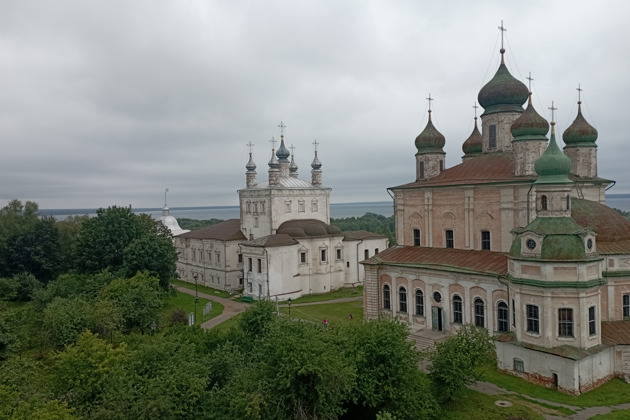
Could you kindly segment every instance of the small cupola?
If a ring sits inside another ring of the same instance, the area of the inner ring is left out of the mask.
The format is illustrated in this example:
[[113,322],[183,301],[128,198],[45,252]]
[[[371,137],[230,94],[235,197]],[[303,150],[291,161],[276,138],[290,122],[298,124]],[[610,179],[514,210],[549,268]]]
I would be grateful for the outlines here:
[[476,109],[477,107],[475,103],[474,109],[475,107],[474,127],[472,132],[466,141],[462,144],[462,150],[464,154],[463,160],[482,154],[482,148],[483,140],[482,135],[478,128],[477,122]]

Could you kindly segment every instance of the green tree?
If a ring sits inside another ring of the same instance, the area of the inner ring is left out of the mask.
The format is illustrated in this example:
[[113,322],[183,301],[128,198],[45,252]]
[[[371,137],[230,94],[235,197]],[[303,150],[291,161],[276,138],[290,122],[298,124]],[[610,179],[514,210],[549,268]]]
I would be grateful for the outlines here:
[[113,281],[103,289],[99,296],[100,298],[114,302],[120,310],[124,327],[127,332],[138,328],[141,332],[147,331],[151,328],[151,324],[158,321],[159,317],[159,312],[163,305],[162,296],[159,286],[159,280],[144,271],[129,279],[118,279]]
[[64,273],[67,272],[75,267],[75,257],[77,253],[77,239],[83,223],[89,219],[89,215],[79,215],[77,216],[68,216],[65,220],[57,221],[57,226],[59,234],[60,251],[60,261],[61,267],[60,272]]
[[267,325],[266,334],[257,341],[253,351],[248,354],[248,359],[222,390],[213,396],[214,412],[220,412],[220,407],[225,407],[220,418],[301,419],[336,419],[343,413],[343,401],[348,398],[355,379],[355,373],[348,360],[340,355],[340,350],[332,333],[318,325],[290,320],[285,318],[277,318]]
[[80,335],[76,343],[69,346],[53,358],[52,389],[56,396],[67,403],[81,414],[88,416],[90,412],[102,403],[102,390],[110,379],[119,375],[124,368],[127,358],[126,349],[124,345],[114,349],[108,342],[87,331]]
[[341,347],[345,350],[346,356],[353,364],[358,374],[348,405],[348,418],[373,418],[380,412],[388,412],[400,419],[431,418],[439,412],[439,407],[430,390],[430,384],[426,374],[419,371],[418,366],[421,355],[407,339],[408,335],[406,325],[393,319],[385,318],[374,321],[342,326],[337,332],[344,343]]
[[254,339],[265,335],[272,322],[276,319],[275,306],[271,301],[260,300],[255,302],[244,312],[239,321],[239,325],[242,331],[246,333],[250,337]]
[[482,378],[481,366],[494,360],[494,344],[486,329],[478,328],[472,324],[468,324],[460,328],[457,334],[442,342],[436,344],[435,348],[426,353],[430,361],[429,374],[436,397],[442,401],[450,400],[464,389],[468,385]]
[[138,271],[146,270],[159,276],[162,287],[166,288],[175,272],[176,251],[172,243],[172,237],[169,230],[158,221],[154,220],[148,215],[135,215],[130,208],[113,206],[107,209],[98,209],[96,217],[83,222],[77,240],[76,246],[77,254],[76,258],[78,268],[84,273],[95,273],[107,269],[122,275],[133,275]]
[[160,278],[160,285],[163,289],[167,289],[175,272],[175,264],[177,260],[177,255],[174,249],[171,239],[165,236],[159,235],[151,236],[145,235],[141,237],[133,240],[124,250],[123,265],[123,272],[125,276],[130,277],[141,271],[145,271],[154,276]]

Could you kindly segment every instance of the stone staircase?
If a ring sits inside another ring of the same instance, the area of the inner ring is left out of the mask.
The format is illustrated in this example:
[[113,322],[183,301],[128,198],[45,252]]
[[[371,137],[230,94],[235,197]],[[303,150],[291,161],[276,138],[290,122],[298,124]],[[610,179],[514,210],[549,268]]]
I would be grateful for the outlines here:
[[408,337],[410,341],[415,342],[416,349],[420,351],[425,350],[429,348],[434,346],[436,342],[440,342],[446,340],[450,335],[443,332],[426,329],[422,330],[411,330]]

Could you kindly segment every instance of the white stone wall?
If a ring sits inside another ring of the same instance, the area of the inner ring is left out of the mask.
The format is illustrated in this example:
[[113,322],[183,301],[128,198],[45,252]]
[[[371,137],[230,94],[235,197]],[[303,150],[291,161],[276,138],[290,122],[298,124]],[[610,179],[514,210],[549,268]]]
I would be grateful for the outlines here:
[[[615,373],[615,365],[614,348],[608,348],[578,361],[539,351],[528,349],[517,345],[495,341],[499,369],[508,371],[529,381],[551,388],[555,387],[554,373],[557,377],[557,384],[560,391],[577,395],[593,388],[612,377]],[[524,361],[524,373],[514,372],[514,358]]]
[[328,224],[330,220],[330,189],[326,188],[308,189],[299,189],[280,188],[276,189],[248,189],[239,191],[240,195],[241,229],[248,239],[254,239],[274,234],[279,226],[286,221],[304,219],[316,219]]
[[[511,124],[522,114],[518,112],[503,112],[484,115],[482,115],[482,153],[501,152],[505,152],[512,151],[512,143],[513,137],[511,133]],[[496,125],[496,148],[489,148],[489,125]]]
[[239,241],[225,241],[209,239],[197,239],[191,238],[185,239],[176,237],[174,241],[179,257],[176,263],[176,269],[180,279],[192,283],[196,282],[193,276],[197,275],[197,284],[231,292],[239,290],[242,286],[240,281],[242,274],[242,266],[238,261]]
[[543,154],[547,146],[547,141],[514,141],[512,144],[514,154],[515,168],[515,176],[525,176],[536,175],[534,168],[535,161]]
[[388,242],[388,238],[369,238],[371,239],[360,240],[344,241],[342,254],[345,262],[344,268],[345,272],[345,286],[355,286],[363,283],[364,275],[364,267],[358,262],[365,260],[365,251],[367,250],[369,254],[368,258],[373,257],[377,249],[381,252],[387,248]]
[[571,172],[583,178],[597,178],[597,147],[565,147],[564,150],[565,155],[571,159]]

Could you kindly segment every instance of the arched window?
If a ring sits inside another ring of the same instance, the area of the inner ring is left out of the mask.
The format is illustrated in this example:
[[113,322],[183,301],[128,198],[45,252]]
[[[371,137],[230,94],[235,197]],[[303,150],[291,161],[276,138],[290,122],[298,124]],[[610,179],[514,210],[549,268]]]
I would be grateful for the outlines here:
[[482,328],[485,327],[485,320],[484,303],[482,299],[477,297],[474,301],[475,321],[475,325]]
[[415,314],[418,316],[424,316],[424,298],[422,290],[418,289],[415,293],[415,307],[416,305]]
[[509,312],[507,304],[502,301],[498,303],[497,311],[498,327],[498,332],[509,332],[509,315],[508,317]]
[[407,295],[406,290],[402,285],[399,289],[399,311],[402,312],[407,312]]
[[541,198],[541,210],[546,211],[548,208],[548,204],[546,195],[542,195]]
[[570,210],[570,197],[568,194],[566,197],[566,210]]
[[462,298],[458,295],[454,295],[452,299],[453,305],[453,322],[455,323],[459,323],[459,324],[463,323],[463,309]]
[[383,288],[383,308],[386,309],[391,309],[390,286],[386,284]]

